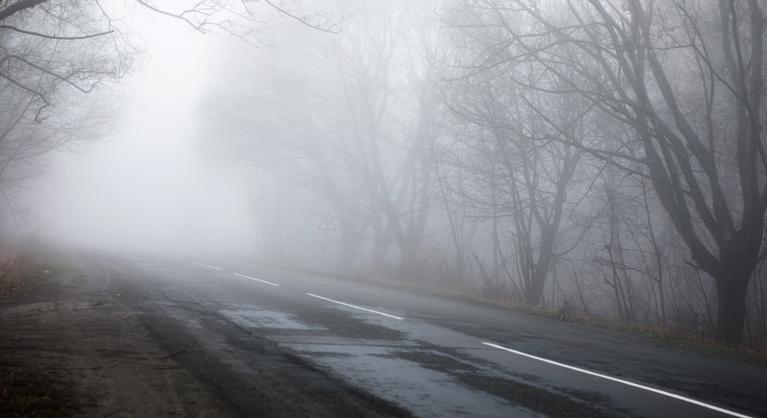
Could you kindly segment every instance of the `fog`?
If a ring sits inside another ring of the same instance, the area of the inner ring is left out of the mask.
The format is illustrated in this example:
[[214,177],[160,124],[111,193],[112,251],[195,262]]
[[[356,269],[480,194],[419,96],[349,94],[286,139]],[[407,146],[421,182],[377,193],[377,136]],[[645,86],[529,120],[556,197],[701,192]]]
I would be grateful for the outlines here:
[[236,169],[206,157],[199,144],[198,106],[211,78],[215,76],[216,48],[231,46],[231,40],[213,35],[207,36],[192,31],[182,24],[142,12],[132,24],[136,32],[135,41],[141,49],[135,71],[108,87],[121,103],[113,109],[118,122],[98,139],[73,145],[52,156],[47,171],[35,182],[31,216],[36,232],[47,238],[91,248],[106,248],[124,251],[187,254],[214,252],[242,255],[252,253],[252,218],[249,214],[241,176]]
[[675,329],[732,343],[763,346],[767,337],[764,221],[767,201],[762,44],[741,15],[761,12],[757,5],[741,2],[729,12],[704,2],[606,2],[528,1],[490,2],[467,0],[421,1],[199,2],[113,2],[95,8],[61,0],[52,15],[32,9],[8,18],[16,25],[38,27],[57,36],[10,31],[4,82],[3,147],[6,239],[33,239],[117,253],[189,257],[220,256],[395,285],[415,286],[474,299],[551,309],[562,318],[584,316]]

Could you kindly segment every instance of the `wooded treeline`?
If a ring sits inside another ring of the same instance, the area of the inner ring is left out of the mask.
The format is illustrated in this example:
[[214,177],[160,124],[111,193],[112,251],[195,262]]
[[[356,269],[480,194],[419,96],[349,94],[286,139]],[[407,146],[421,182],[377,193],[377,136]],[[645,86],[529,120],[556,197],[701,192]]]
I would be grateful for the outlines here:
[[[308,12],[284,3],[205,0],[184,5],[137,0],[84,2],[72,0],[0,0],[0,192],[16,217],[24,215],[7,194],[40,170],[41,156],[74,140],[94,138],[103,132],[111,112],[108,92],[99,100],[90,100],[102,83],[122,77],[130,69],[134,51],[120,16],[136,8],[180,21],[196,31],[218,30],[242,40],[228,59],[222,59],[200,110],[199,125],[204,150],[244,167],[263,260],[434,287],[503,301],[549,306],[567,316],[582,313],[691,332],[734,344],[764,347],[767,342],[767,287],[764,234],[767,205],[767,152],[765,148],[765,4],[756,0],[323,0]],[[262,13],[266,8],[282,17],[264,39]]]
[[346,274],[365,275],[480,295],[486,298],[553,307],[566,316],[581,313],[691,332],[735,344],[764,346],[767,335],[767,279],[764,272],[764,218],[767,207],[767,157],[764,126],[765,20],[763,4],[756,0],[630,0],[612,1],[534,0],[336,1],[322,3],[328,10],[342,10],[342,31],[331,35],[286,33],[278,43],[243,63],[242,55],[221,64],[221,80],[214,84],[199,111],[209,150],[246,166],[263,259]]

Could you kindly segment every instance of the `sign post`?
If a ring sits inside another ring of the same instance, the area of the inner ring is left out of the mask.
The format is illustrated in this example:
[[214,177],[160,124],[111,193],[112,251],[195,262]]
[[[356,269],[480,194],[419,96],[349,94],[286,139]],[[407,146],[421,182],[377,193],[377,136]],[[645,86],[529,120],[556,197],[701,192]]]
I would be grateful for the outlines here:
[[323,233],[322,253],[321,260],[321,268],[325,269],[326,249],[328,237],[328,234],[336,231],[336,224],[335,220],[332,215],[325,215],[319,224],[317,228],[324,232]]

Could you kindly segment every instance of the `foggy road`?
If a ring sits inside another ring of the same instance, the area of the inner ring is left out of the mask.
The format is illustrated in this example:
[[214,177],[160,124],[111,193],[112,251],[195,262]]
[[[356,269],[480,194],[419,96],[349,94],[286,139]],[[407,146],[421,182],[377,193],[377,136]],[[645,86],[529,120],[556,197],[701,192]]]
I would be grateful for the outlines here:
[[380,417],[528,417],[767,417],[767,2],[754,0],[324,0],[313,2],[297,0],[0,0],[0,342],[0,416],[137,416]]
[[[236,391],[234,382],[247,380],[249,374],[262,367],[258,352],[248,351],[248,338],[273,341],[277,346],[354,387],[423,417],[464,416],[506,417],[511,416],[615,416],[677,417],[767,416],[767,401],[762,397],[767,378],[762,368],[709,355],[662,346],[646,339],[490,307],[480,306],[313,274],[283,271],[227,260],[124,255],[98,257],[99,268],[113,272],[107,291],[117,295],[122,302],[146,313],[145,323],[171,352],[183,353],[176,359],[225,397]],[[184,357],[192,353],[205,353],[206,362]],[[233,396],[226,401],[236,403],[243,399]]]

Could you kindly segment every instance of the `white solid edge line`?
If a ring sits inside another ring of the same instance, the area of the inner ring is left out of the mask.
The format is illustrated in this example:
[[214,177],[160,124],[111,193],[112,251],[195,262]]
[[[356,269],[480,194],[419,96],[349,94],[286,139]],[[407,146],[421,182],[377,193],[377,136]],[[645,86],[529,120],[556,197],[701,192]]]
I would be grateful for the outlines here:
[[306,293],[306,295],[334,303],[344,306],[360,310],[366,311],[372,313],[399,320],[403,320],[404,318],[382,312],[342,302],[310,293]]
[[236,276],[247,279],[259,282],[265,284],[277,287],[281,286],[279,284],[260,279],[249,276],[244,274],[238,273],[232,273]]
[[597,377],[616,382],[662,395],[693,404],[732,416],[742,418],[752,418],[752,417],[709,404],[693,399],[669,392],[621,379],[566,364],[536,356],[488,342],[482,342],[484,345],[543,362]]
[[197,262],[194,263],[199,266],[200,266],[214,270],[220,271],[224,269],[221,267],[211,265],[203,263]]

